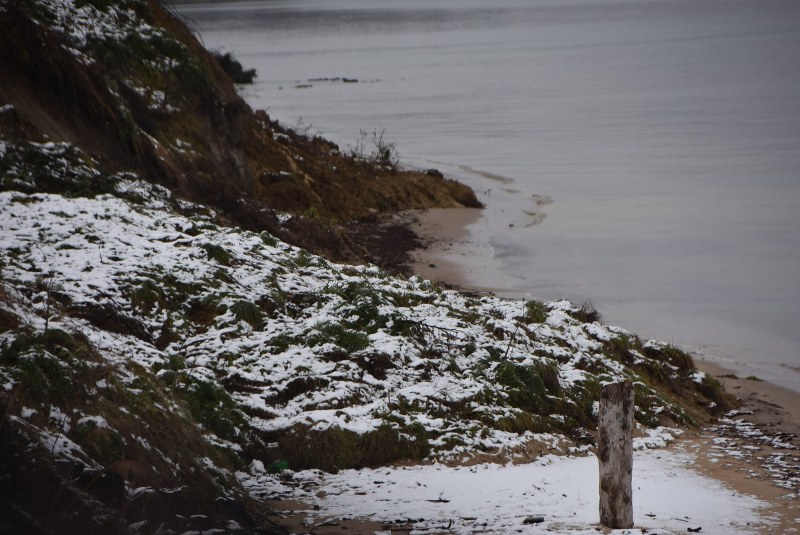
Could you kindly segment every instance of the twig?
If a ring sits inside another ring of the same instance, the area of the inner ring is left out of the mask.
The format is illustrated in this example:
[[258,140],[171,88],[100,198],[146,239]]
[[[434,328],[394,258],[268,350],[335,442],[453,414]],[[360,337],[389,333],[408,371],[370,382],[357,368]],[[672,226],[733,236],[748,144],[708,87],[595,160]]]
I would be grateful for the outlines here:
[[50,451],[50,455],[54,454],[53,453],[58,440],[62,434],[64,422],[66,421],[67,416],[66,413],[62,419],[60,426],[59,431],[56,436],[53,444]]

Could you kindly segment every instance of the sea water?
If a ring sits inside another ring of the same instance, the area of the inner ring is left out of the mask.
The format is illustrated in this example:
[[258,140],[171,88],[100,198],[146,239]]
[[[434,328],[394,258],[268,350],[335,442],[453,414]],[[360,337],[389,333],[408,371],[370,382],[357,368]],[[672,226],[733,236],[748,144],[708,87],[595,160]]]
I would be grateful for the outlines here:
[[464,272],[469,284],[494,288],[504,295],[544,299],[567,297],[578,303],[591,300],[607,320],[643,335],[693,347],[745,374],[754,374],[800,390],[800,1],[780,0],[266,0],[179,6],[208,47],[232,52],[246,67],[259,71],[254,85],[240,88],[249,103],[283,122],[331,138],[345,150],[355,148],[365,130],[368,151],[373,131],[395,144],[404,164],[436,168],[475,187],[488,209],[469,229],[471,242],[485,253]]

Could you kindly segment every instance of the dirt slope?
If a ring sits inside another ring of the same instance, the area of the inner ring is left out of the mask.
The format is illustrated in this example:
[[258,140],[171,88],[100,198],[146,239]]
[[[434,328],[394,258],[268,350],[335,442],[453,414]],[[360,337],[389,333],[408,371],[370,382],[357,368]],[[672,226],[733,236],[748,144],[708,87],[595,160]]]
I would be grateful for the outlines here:
[[[0,9],[0,63],[4,67],[0,82],[0,138],[16,142],[68,142],[96,160],[104,173],[133,172],[146,180],[166,186],[184,198],[214,206],[229,222],[252,229],[269,229],[281,237],[339,260],[361,261],[367,252],[362,244],[356,244],[339,225],[384,213],[432,207],[480,206],[471,189],[442,177],[438,172],[407,172],[375,156],[357,157],[345,154],[330,142],[285,128],[262,111],[256,113],[239,97],[232,82],[175,13],[155,0],[85,0],[44,2],[9,0]],[[295,221],[291,229],[280,229],[273,213],[264,207],[304,215],[313,222]]]

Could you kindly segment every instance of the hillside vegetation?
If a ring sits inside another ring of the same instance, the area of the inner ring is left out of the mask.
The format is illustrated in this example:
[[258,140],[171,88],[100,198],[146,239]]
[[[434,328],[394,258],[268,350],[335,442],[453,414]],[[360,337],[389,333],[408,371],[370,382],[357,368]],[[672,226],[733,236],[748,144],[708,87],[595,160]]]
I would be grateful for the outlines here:
[[303,136],[249,110],[207,54],[179,21],[158,3],[141,1],[19,0],[0,3],[0,53],[7,76],[0,77],[0,392],[0,533],[166,533],[216,529],[233,533],[279,533],[252,482],[278,489],[291,479],[291,469],[316,468],[328,471],[396,462],[527,461],[543,453],[580,454],[593,450],[600,386],[626,377],[635,384],[637,433],[646,437],[661,426],[693,426],[721,413],[729,402],[716,381],[697,371],[685,352],[602,323],[590,307],[468,296],[417,278],[394,277],[378,267],[338,264],[284,240],[313,244],[318,251],[356,258],[363,252],[338,224],[351,219],[403,208],[477,203],[469,190],[436,174],[402,171],[377,159],[345,156],[327,141]]
[[[60,142],[92,158],[96,177],[47,178],[20,171],[4,177],[3,188],[78,194],[106,192],[117,174],[132,172],[142,179],[168,187],[182,198],[211,205],[233,224],[256,230],[268,229],[288,240],[341,260],[361,261],[367,251],[346,234],[343,224],[382,213],[423,207],[481,206],[470,189],[435,172],[406,171],[374,150],[353,157],[326,140],[284,127],[262,111],[254,113],[238,95],[232,82],[175,14],[155,0],[4,0],[0,8],[0,61],[4,67],[0,82],[0,102],[9,106],[0,115],[0,134],[9,141],[20,142],[13,157],[31,156],[30,142]],[[266,207],[303,216],[283,226]]]

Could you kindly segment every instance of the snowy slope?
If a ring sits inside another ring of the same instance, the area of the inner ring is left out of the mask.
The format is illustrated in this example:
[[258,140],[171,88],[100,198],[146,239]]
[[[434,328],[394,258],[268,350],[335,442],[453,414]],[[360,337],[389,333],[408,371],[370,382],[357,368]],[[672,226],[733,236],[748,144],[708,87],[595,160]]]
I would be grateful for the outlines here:
[[[533,441],[590,443],[600,385],[626,377],[636,381],[638,422],[652,427],[666,414],[676,423],[689,419],[678,398],[665,396],[652,386],[654,379],[636,370],[657,367],[660,373],[692,385],[708,380],[702,374],[672,366],[657,343],[641,344],[627,330],[575,320],[575,308],[567,302],[531,304],[488,297],[475,298],[440,289],[425,280],[390,278],[375,268],[335,265],[270,237],[216,225],[211,215],[188,217],[166,209],[168,193],[138,183],[152,200],[137,204],[109,194],[89,199],[7,192],[0,194],[0,244],[5,284],[16,288],[35,312],[23,318],[32,330],[43,330],[46,314],[49,327],[82,332],[122,377],[134,378],[133,365],[154,375],[175,392],[191,391],[206,383],[225,390],[234,403],[227,426],[212,414],[204,424],[234,448],[279,443],[275,457],[289,457],[287,430],[303,430],[309,436],[336,428],[350,437],[385,431],[413,458],[469,452],[507,452]],[[610,357],[609,346],[622,343],[629,347],[629,366]],[[7,391],[17,383],[13,370],[3,369]],[[97,315],[116,315],[116,326]],[[298,458],[299,466],[314,464],[307,458]],[[133,183],[118,186],[129,194]]]

